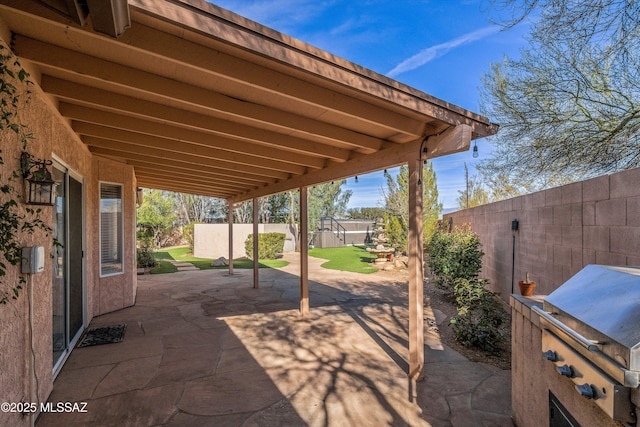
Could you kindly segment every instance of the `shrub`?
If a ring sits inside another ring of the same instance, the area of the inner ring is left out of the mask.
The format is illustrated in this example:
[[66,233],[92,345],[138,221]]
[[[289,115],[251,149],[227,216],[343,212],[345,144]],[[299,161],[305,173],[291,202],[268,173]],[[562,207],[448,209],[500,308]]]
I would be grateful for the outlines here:
[[[285,237],[286,237],[284,233],[263,233],[258,235],[258,259],[276,259],[278,255],[282,254],[284,247]],[[253,259],[253,234],[250,234],[245,241],[245,251],[248,258]]]
[[141,247],[137,249],[136,253],[137,259],[137,268],[145,268],[156,267],[157,263],[153,255],[153,250],[148,247]]
[[182,227],[182,233],[184,240],[186,240],[192,252],[193,252],[194,248],[194,227],[196,223],[192,222]]
[[499,353],[506,340],[500,331],[500,327],[506,318],[496,294],[486,289],[487,279],[456,279],[453,289],[458,313],[451,321],[456,340],[468,347],[472,346],[493,354]]
[[436,285],[448,295],[452,295],[455,279],[472,279],[477,277],[481,271],[483,253],[478,235],[469,228],[468,224],[460,227],[456,227],[450,232],[443,228],[436,229],[429,242],[429,266]]
[[385,234],[389,241],[388,245],[392,247],[396,250],[396,254],[400,255],[402,253],[406,254],[408,249],[408,229],[402,217],[385,213],[384,216],[385,230]]
[[466,224],[448,231],[446,227],[437,229],[432,236],[429,243],[429,265],[436,286],[455,301],[457,315],[450,321],[457,341],[468,347],[476,347],[486,352],[495,354],[500,352],[505,341],[500,329],[506,317],[496,294],[486,289],[487,280],[478,278],[482,264],[483,254],[479,238]]

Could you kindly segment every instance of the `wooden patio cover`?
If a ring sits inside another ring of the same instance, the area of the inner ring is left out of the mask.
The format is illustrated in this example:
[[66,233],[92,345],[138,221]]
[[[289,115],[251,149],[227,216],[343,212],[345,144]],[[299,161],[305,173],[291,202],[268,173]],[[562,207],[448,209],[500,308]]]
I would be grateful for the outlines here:
[[[132,164],[139,186],[223,198],[232,204],[299,188],[304,212],[307,186],[409,163],[411,179],[410,226],[410,373],[413,378],[421,376],[424,357],[422,346],[422,274],[421,192],[417,187],[422,160],[469,149],[470,140],[495,134],[497,127],[484,117],[448,103],[211,4],[198,0],[128,0],[129,26],[117,37],[103,33],[99,23],[113,18],[93,1],[63,0],[0,0],[1,29],[12,34],[12,48],[30,70],[34,79],[93,154]],[[307,312],[306,262],[301,263],[301,312]],[[302,237],[306,236],[306,215],[302,215]],[[116,8],[120,0],[99,0]],[[255,268],[255,286],[259,282]]]

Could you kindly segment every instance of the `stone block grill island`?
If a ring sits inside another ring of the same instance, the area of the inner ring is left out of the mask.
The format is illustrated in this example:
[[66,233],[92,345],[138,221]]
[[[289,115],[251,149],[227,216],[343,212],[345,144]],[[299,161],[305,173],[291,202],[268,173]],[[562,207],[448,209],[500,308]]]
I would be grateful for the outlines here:
[[[540,325],[542,329],[542,356],[555,366],[558,373],[557,381],[574,381],[576,392],[600,407],[610,418],[633,426],[637,425],[637,414],[640,401],[640,268],[588,265],[545,298],[542,308],[532,307],[540,316]],[[562,404],[554,409],[563,412]],[[564,414],[568,420],[572,414]]]

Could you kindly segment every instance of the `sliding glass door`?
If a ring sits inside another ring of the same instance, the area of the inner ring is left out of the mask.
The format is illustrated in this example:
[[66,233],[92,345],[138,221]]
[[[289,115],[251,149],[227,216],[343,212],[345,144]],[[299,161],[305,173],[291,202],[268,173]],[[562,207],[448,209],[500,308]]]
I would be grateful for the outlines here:
[[52,330],[53,346],[52,352],[54,373],[58,372],[73,346],[84,329],[85,313],[84,280],[84,258],[83,247],[84,237],[83,182],[82,178],[73,173],[61,164],[54,162],[53,177],[56,182],[56,195],[53,213],[53,234],[58,244],[54,246],[52,304],[53,326]]

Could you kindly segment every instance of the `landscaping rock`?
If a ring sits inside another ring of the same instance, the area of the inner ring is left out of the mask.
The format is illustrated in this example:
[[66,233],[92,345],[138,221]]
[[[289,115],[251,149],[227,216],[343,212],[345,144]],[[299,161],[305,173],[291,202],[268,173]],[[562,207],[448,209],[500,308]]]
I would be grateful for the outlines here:
[[395,269],[396,268],[401,269],[408,268],[408,264],[403,260],[400,258],[396,258],[394,262]]
[[227,266],[229,265],[227,259],[223,257],[221,257],[213,261],[211,265],[214,267]]

